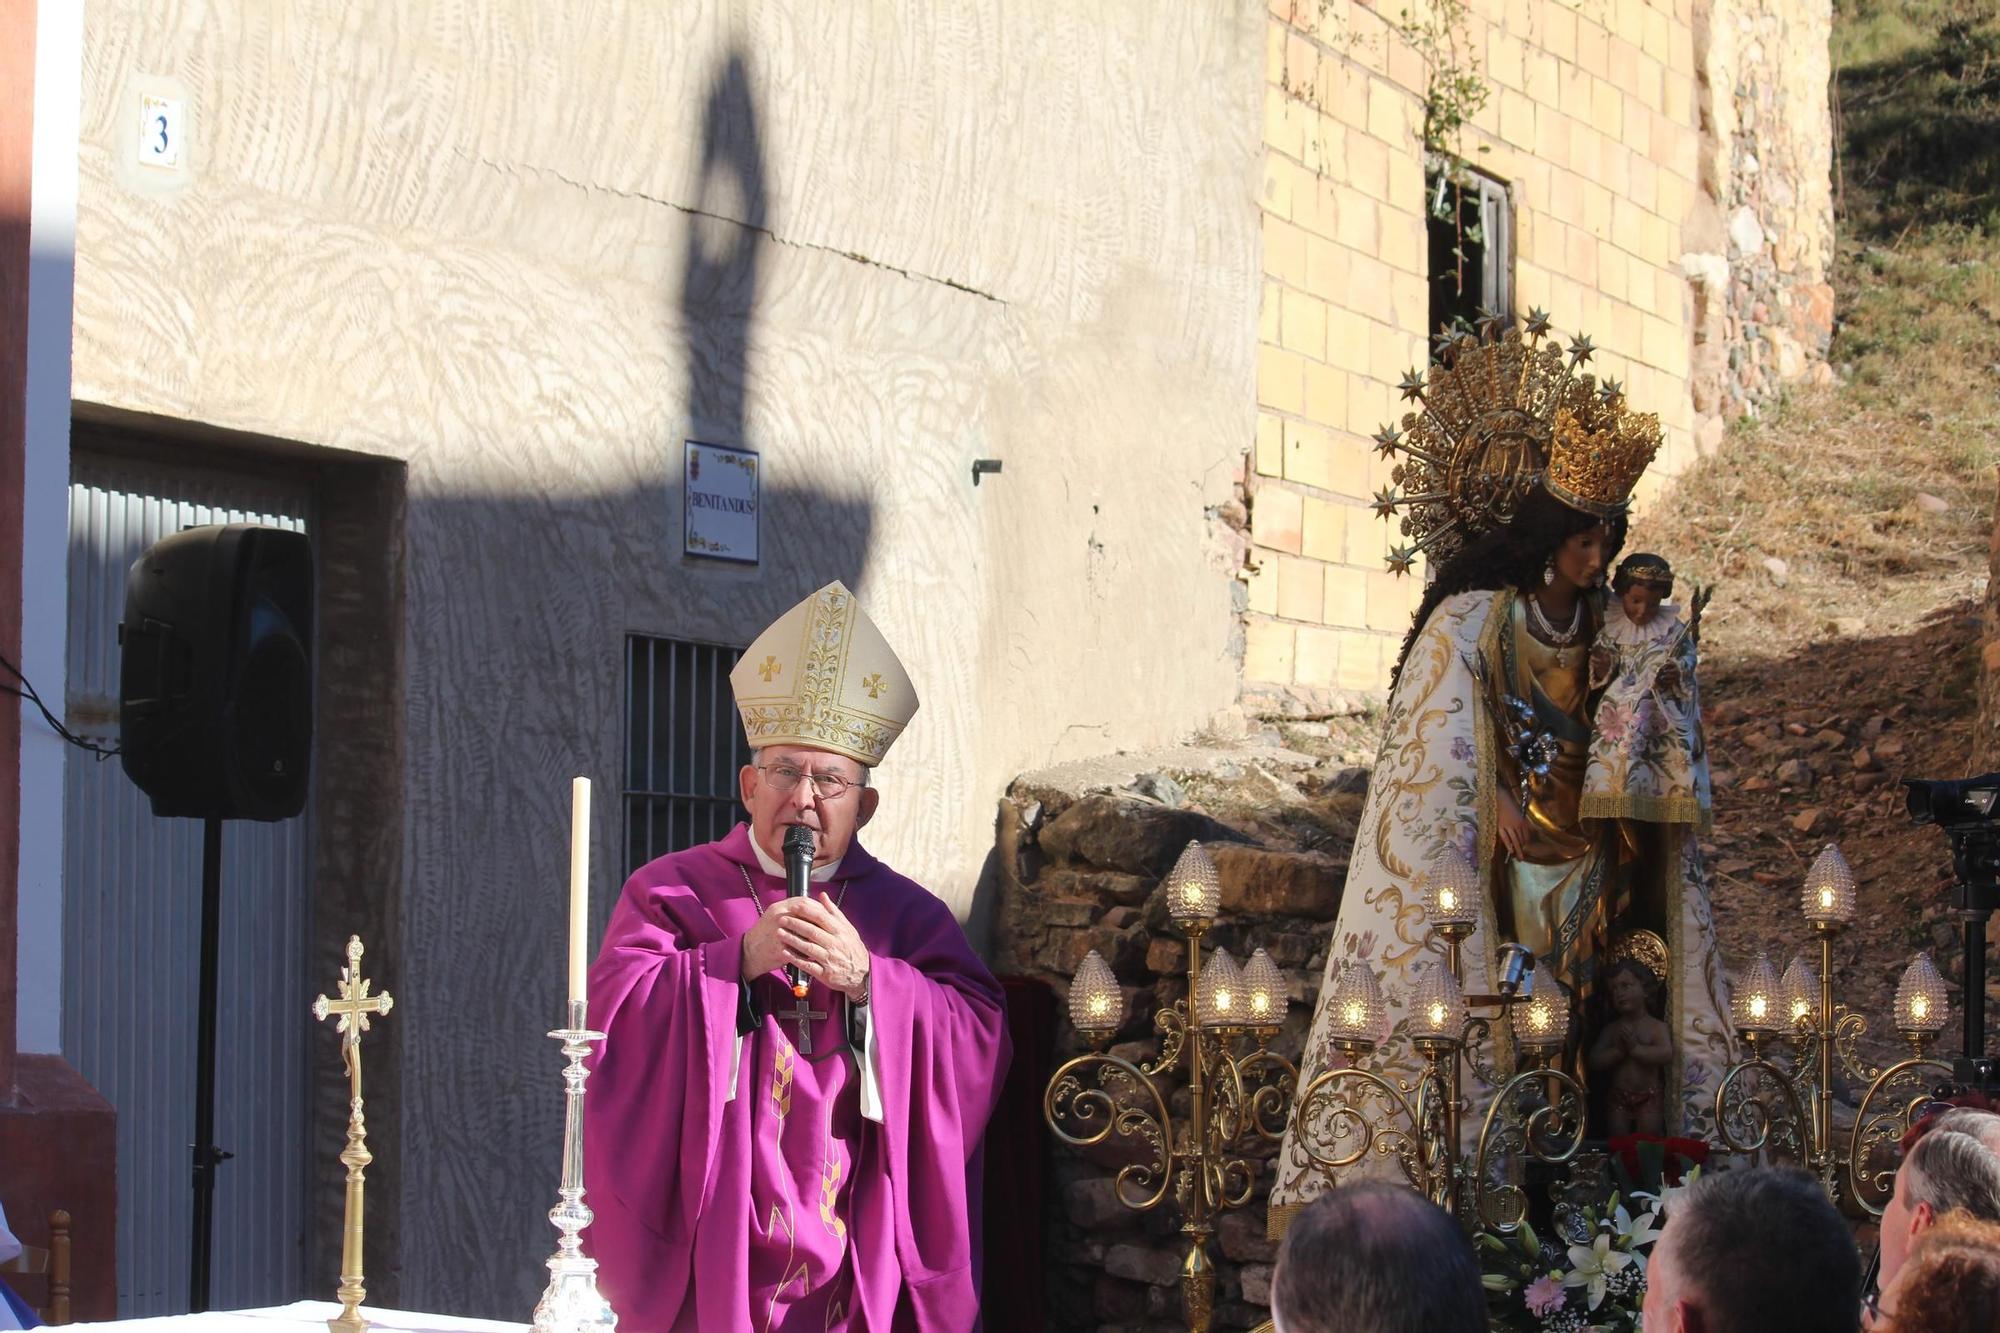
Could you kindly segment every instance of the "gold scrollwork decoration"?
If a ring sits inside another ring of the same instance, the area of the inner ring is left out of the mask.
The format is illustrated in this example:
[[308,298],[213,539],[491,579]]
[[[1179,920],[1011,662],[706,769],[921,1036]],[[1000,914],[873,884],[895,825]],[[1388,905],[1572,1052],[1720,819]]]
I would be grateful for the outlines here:
[[[1773,1151],[1801,1159],[1809,1120],[1790,1076],[1772,1061],[1759,1057],[1733,1065],[1716,1089],[1715,1107],[1717,1135],[1731,1152],[1752,1155]],[[1759,1089],[1761,1083],[1776,1088],[1782,1101],[1775,1113]]]
[[1517,1229],[1527,1214],[1527,1191],[1511,1180],[1501,1181],[1493,1176],[1492,1165],[1496,1152],[1506,1159],[1561,1164],[1572,1160],[1582,1147],[1586,1128],[1583,1089],[1569,1076],[1554,1069],[1529,1069],[1516,1074],[1503,1085],[1490,1104],[1482,1126],[1475,1155],[1471,1207],[1475,1218],[1481,1227],[1506,1234]]
[[[1056,1135],[1071,1146],[1094,1147],[1115,1134],[1145,1143],[1150,1159],[1126,1164],[1116,1173],[1115,1188],[1121,1203],[1137,1212],[1152,1209],[1164,1200],[1173,1182],[1168,1128],[1172,1123],[1166,1103],[1151,1080],[1129,1062],[1106,1053],[1088,1052],[1065,1063],[1053,1076],[1045,1092],[1045,1121]],[[1131,1105],[1127,1099],[1142,1097],[1151,1101],[1151,1108]],[[1094,1085],[1084,1079],[1085,1071],[1096,1069]],[[1074,1133],[1065,1123],[1076,1125]]]
[[[1935,1100],[1933,1090],[1923,1082],[1919,1071],[1927,1070],[1947,1079],[1953,1074],[1950,1065],[1922,1056],[1903,1060],[1875,1076],[1857,1111],[1850,1133],[1847,1161],[1855,1202],[1872,1215],[1881,1216],[1893,1190],[1897,1146],[1924,1106]],[[1871,1164],[1883,1157],[1890,1159],[1886,1169]],[[1878,1099],[1891,1099],[1888,1107],[1876,1107]]]

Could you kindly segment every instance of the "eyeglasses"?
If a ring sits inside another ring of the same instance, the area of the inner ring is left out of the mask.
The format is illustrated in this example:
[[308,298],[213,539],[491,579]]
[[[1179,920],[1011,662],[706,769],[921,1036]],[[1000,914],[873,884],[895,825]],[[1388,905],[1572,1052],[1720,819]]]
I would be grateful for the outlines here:
[[839,799],[849,789],[865,786],[865,782],[847,779],[835,773],[808,773],[789,765],[773,764],[759,767],[768,777],[775,789],[782,794],[791,794],[803,779],[809,778],[818,797],[827,800]]

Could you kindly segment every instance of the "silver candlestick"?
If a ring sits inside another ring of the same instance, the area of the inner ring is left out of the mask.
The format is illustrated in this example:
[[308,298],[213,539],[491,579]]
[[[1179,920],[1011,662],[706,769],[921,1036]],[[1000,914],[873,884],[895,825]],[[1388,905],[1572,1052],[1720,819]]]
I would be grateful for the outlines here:
[[596,1287],[596,1261],[582,1252],[579,1233],[593,1222],[593,1212],[583,1202],[583,1107],[588,1070],[583,1065],[593,1042],[605,1040],[605,1034],[586,1027],[587,1002],[578,998],[568,1001],[568,1026],[547,1034],[561,1042],[568,1064],[563,1073],[565,1085],[565,1131],[560,1201],[548,1215],[560,1234],[558,1247],[545,1264],[552,1277],[534,1311],[531,1333],[586,1333],[615,1330],[618,1317]]

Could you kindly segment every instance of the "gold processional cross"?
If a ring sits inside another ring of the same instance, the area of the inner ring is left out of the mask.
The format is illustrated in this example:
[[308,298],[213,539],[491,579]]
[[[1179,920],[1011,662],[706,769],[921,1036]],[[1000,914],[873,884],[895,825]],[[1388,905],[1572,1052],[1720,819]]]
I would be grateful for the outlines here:
[[339,1159],[347,1168],[341,1275],[337,1294],[342,1307],[338,1316],[327,1321],[331,1333],[359,1333],[370,1326],[358,1309],[365,1298],[363,1274],[364,1173],[372,1158],[365,1141],[359,1037],[369,1029],[371,1016],[388,1014],[394,998],[386,991],[370,995],[371,982],[360,975],[360,960],[364,950],[358,936],[350,936],[337,988],[340,999],[330,1000],[322,993],[311,1006],[314,1017],[322,1022],[331,1014],[339,1015],[336,1031],[341,1035],[343,1060],[350,1081],[350,1114],[345,1147]]

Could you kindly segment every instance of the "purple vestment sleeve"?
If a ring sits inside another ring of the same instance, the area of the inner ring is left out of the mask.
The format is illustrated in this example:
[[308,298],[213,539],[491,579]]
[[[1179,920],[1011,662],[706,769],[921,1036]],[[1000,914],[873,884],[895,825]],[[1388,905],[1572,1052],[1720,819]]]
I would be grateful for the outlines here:
[[[644,1232],[615,1222],[589,1231],[594,1251],[607,1244],[641,1246],[645,1261],[629,1266],[618,1255],[600,1254],[613,1271],[647,1270],[646,1304],[676,1308],[689,1280],[694,1226],[702,1216],[721,1130],[736,1039],[740,938],[723,936],[691,887],[674,879],[691,879],[699,850],[654,862],[628,882],[589,977],[591,1021],[607,1034],[589,1083],[585,1178],[599,1212],[621,1213]],[[646,1246],[644,1231],[657,1239]]]
[[878,1285],[900,1279],[919,1330],[961,1330],[977,1326],[981,1142],[1011,1055],[1002,990],[971,950],[951,912],[912,883],[913,894],[896,902],[888,894],[853,900],[848,913],[872,951],[870,1022],[875,1026],[884,1114],[878,1140],[893,1189],[896,1271],[863,1272],[864,1309],[878,1319],[893,1296]]

